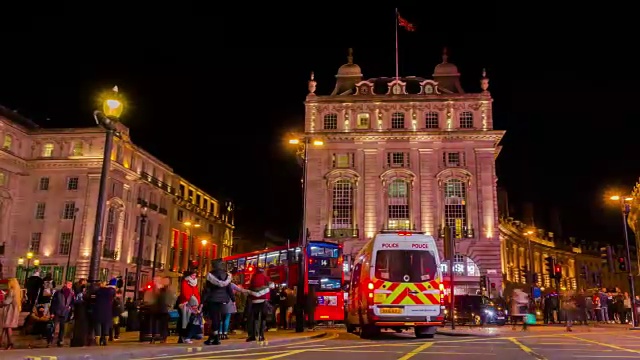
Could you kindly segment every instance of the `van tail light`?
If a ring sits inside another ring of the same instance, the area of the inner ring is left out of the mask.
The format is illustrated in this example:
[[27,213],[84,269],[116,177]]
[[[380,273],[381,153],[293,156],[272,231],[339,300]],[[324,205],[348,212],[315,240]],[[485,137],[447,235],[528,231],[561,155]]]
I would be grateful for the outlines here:
[[373,290],[374,288],[374,284],[370,282],[368,285],[368,290]]
[[371,282],[370,281],[367,285],[367,301],[369,304],[373,304],[374,295],[373,290],[374,292],[374,284]]
[[439,285],[440,297],[440,303],[441,307],[445,305],[444,300],[444,284],[440,283]]

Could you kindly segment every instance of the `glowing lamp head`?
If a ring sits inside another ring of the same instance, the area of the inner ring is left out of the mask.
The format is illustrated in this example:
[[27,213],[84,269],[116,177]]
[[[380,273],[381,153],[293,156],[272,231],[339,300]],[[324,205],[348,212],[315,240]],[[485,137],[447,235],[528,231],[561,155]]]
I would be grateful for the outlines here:
[[28,259],[32,259],[34,255],[33,252],[28,252],[26,256],[27,258]]
[[289,144],[296,145],[300,143],[300,140],[298,139],[290,139],[289,142]]
[[110,117],[119,118],[124,110],[124,105],[120,98],[118,91],[118,87],[116,86],[112,89],[112,93],[107,96],[103,101],[103,111],[106,116]]

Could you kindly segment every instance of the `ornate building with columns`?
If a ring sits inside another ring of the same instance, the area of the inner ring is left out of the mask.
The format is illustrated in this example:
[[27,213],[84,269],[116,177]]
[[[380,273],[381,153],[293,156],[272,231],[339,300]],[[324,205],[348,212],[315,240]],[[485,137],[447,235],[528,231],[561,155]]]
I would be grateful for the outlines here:
[[[189,200],[192,205],[185,204],[186,195],[180,192],[186,181],[174,172],[172,168],[133,143],[125,126],[118,123],[119,136],[115,138],[108,184],[107,207],[100,249],[92,249],[92,240],[105,136],[104,130],[97,128],[46,129],[10,110],[0,106],[0,235],[0,263],[3,277],[16,276],[23,279],[36,265],[59,282],[66,276],[70,279],[87,277],[90,254],[99,250],[101,259],[100,276],[104,279],[135,271],[137,256],[143,256],[143,282],[148,279],[155,259],[157,271],[184,270],[182,266],[176,267],[175,253],[179,255],[181,265],[195,259],[195,254],[181,250],[193,245],[175,241],[180,206],[188,208],[188,218],[201,225],[211,235],[206,237],[211,247],[229,248],[234,226],[231,203],[222,203],[200,190]],[[147,210],[143,254],[137,254],[143,206]]]
[[[502,282],[501,249],[498,227],[495,162],[500,150],[499,143],[505,132],[493,129],[492,99],[488,89],[490,80],[478,69],[479,91],[467,92],[461,86],[459,69],[449,61],[445,50],[441,63],[435,66],[432,77],[365,78],[350,51],[347,62],[337,70],[335,90],[329,95],[316,94],[316,82],[313,75],[309,83],[309,93],[306,98],[305,136],[312,140],[308,146],[306,221],[311,240],[331,240],[343,243],[346,256],[356,254],[365,243],[381,230],[416,230],[434,236],[442,248],[441,233],[446,224],[454,229],[457,254],[452,269],[459,274],[457,283],[471,282],[477,284],[481,274],[486,275],[499,286]],[[450,267],[444,264],[445,273]]]

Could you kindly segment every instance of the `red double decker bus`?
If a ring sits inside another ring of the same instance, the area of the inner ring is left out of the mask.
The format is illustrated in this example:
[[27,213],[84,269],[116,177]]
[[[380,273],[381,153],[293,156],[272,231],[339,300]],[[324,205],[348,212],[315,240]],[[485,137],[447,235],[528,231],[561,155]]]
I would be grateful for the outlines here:
[[[309,293],[309,287],[314,287],[318,301],[318,305],[314,316],[317,321],[344,321],[344,292],[342,288],[344,277],[342,251],[341,245],[327,242],[315,241],[310,241],[305,250],[305,294]],[[300,247],[295,243],[290,246],[282,246],[269,248],[248,253],[238,254],[222,258],[226,263],[228,271],[237,270],[234,281],[248,287],[251,278],[257,267],[264,268],[267,276],[277,285],[288,285],[292,287],[298,284],[298,257],[301,251]]]

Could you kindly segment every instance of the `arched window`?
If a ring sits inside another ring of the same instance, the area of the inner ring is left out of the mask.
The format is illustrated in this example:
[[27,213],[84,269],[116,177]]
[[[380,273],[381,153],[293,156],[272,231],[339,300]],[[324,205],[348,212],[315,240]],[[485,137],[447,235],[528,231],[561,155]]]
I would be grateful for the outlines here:
[[387,229],[395,229],[410,230],[410,212],[409,193],[410,185],[408,181],[404,179],[394,179],[389,183],[387,197],[388,216]]
[[466,187],[465,182],[459,179],[449,179],[444,184],[444,212],[445,224],[454,229],[454,234],[456,238],[462,238],[466,229],[467,219],[466,196]]
[[328,130],[336,130],[337,128],[338,121],[338,117],[336,113],[332,113],[324,115],[323,124],[323,129]]
[[425,113],[425,128],[430,129],[435,129],[439,128],[439,114],[436,112],[432,111]]
[[353,229],[354,193],[354,185],[352,180],[338,180],[333,184],[332,195],[332,218],[331,229]]
[[471,111],[462,111],[459,116],[460,128],[464,128],[469,129],[474,127],[473,114]]
[[392,114],[391,119],[391,128],[394,129],[405,129],[405,114],[401,112],[396,112]]
[[7,134],[4,137],[3,143],[3,147],[1,147],[5,150],[11,150],[12,146],[13,139],[11,135]]
[[109,252],[113,250],[115,245],[116,225],[116,208],[112,206],[108,209],[107,220],[104,242],[102,247],[106,250],[103,252]]

